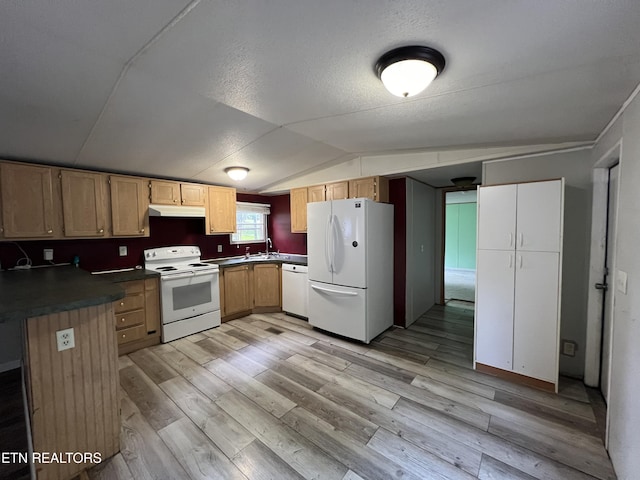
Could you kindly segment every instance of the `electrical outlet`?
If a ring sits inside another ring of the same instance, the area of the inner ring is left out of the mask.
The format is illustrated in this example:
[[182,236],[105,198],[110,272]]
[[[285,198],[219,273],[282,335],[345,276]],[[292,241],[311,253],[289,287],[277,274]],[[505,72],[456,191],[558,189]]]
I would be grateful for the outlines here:
[[48,261],[52,261],[53,259],[53,249],[44,249],[43,252],[43,256],[44,260]]
[[59,351],[70,349],[75,347],[74,329],[72,328],[56,331],[57,349]]
[[568,356],[574,357],[575,355],[576,347],[576,343],[571,341],[563,340],[562,343],[562,354]]
[[127,246],[120,246],[119,249],[119,255],[122,256],[127,256],[128,254],[128,250]]
[[220,253],[223,251],[222,246],[223,245],[217,245],[217,252]]

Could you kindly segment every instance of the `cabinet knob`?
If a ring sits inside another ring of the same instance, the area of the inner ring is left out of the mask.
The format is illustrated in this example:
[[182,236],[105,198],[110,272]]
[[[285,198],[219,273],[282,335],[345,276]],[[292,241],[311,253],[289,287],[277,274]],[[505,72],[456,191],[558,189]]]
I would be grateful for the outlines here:
[[121,318],[121,322],[124,323],[125,322],[125,318],[123,318],[125,317]]
[[52,229],[48,229],[47,232],[49,234],[50,234],[54,231]]
[[120,301],[120,306],[124,306],[124,301],[122,301],[121,303]]
[[126,334],[122,334],[122,337],[120,338],[124,338],[122,339],[126,338]]
[[140,233],[144,233],[145,231],[145,230],[143,227],[140,231]]
[[103,230],[102,228],[98,230],[98,233],[104,233],[104,228]]
[[176,203],[177,203],[177,199],[173,199],[173,202]]

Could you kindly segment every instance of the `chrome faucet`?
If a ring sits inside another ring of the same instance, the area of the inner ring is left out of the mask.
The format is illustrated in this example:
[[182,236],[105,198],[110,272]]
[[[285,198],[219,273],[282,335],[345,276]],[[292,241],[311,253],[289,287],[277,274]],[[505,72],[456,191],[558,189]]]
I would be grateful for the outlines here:
[[273,248],[272,242],[270,238],[268,237],[267,236],[265,244],[266,242],[265,249],[266,247],[265,257],[268,257],[269,255],[269,249],[270,247]]

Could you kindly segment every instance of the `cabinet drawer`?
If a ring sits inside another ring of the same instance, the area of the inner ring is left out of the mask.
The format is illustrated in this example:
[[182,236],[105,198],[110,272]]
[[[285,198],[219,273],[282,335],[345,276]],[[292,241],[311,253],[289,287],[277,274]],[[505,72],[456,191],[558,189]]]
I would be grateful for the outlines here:
[[139,325],[132,327],[121,330],[116,331],[117,341],[118,345],[141,339],[146,336],[146,331],[144,325]]
[[145,299],[143,293],[136,293],[138,294],[129,295],[115,302],[115,306],[114,309],[116,314],[144,308]]
[[119,329],[127,328],[136,325],[140,325],[144,323],[145,318],[145,314],[144,310],[137,310],[133,311],[119,314],[116,315],[116,328]]

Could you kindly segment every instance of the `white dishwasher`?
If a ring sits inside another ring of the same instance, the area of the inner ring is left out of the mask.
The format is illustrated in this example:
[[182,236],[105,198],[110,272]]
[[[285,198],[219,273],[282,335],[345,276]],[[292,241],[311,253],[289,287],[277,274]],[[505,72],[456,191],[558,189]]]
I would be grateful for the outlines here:
[[308,267],[304,265],[286,264],[282,264],[282,310],[286,313],[308,318]]

